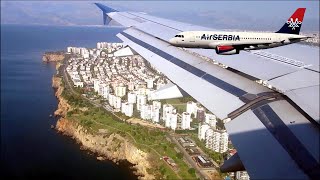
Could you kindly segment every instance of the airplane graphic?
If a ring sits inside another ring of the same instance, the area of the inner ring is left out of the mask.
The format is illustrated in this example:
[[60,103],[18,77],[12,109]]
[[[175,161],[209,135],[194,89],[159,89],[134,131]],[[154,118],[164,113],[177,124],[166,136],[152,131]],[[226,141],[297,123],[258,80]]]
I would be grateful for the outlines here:
[[305,12],[306,8],[298,8],[283,26],[280,30],[274,33],[243,32],[236,32],[214,31],[186,31],[179,33],[169,40],[169,43],[174,46],[186,48],[196,48],[211,49],[215,49],[217,54],[222,55],[230,55],[239,54],[241,50],[252,50],[267,49],[286,45],[299,42],[307,39],[311,37],[299,35]]

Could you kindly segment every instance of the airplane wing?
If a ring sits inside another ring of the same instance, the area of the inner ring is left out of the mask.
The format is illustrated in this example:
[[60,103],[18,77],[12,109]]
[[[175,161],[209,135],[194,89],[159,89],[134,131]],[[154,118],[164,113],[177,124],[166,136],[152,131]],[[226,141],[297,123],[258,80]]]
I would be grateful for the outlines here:
[[[177,85],[225,122],[225,126],[245,168],[252,179],[281,179],[285,178],[292,179],[315,179],[320,176],[319,155],[320,127],[319,116],[319,49],[308,46],[296,44],[263,51],[247,51],[235,56],[216,56],[214,51],[206,49],[186,49],[174,47],[168,43],[169,39],[179,32],[195,30],[214,30],[204,27],[155,17],[144,13],[132,12],[120,12],[101,4],[96,4],[109,19],[113,20],[127,28],[117,35],[124,43],[142,56]],[[223,168],[224,172],[231,171],[227,168]],[[222,63],[229,68],[220,67]],[[242,170],[239,167],[232,170]]]

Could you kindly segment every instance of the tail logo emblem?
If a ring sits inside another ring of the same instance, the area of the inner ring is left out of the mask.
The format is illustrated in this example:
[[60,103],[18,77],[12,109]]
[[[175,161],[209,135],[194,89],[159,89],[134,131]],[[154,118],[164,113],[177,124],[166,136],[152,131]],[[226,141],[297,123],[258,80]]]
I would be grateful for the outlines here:
[[298,18],[295,19],[295,21],[293,21],[293,18],[289,18],[291,19],[287,21],[287,24],[289,24],[288,28],[289,27],[290,28],[291,26],[292,30],[295,30],[296,26],[298,28],[301,23],[302,25],[302,22],[298,20]]

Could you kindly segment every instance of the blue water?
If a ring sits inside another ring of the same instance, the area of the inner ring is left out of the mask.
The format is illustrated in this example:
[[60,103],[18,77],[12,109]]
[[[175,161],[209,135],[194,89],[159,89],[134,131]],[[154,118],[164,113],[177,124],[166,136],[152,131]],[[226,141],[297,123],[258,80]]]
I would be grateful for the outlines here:
[[57,100],[54,95],[54,91],[51,86],[51,80],[52,76],[55,72],[55,64],[51,63],[47,64],[42,62],[42,54],[47,51],[64,50],[69,46],[95,47],[97,42],[102,41],[117,42],[121,41],[114,36],[122,29],[99,27],[71,27],[39,26],[1,25],[1,168],[1,176],[12,179],[14,177],[21,179],[32,179],[41,178],[46,179],[50,178],[55,179],[67,178],[76,179],[134,179],[138,178],[132,172],[127,164],[117,165],[108,161],[97,161],[95,156],[91,155],[86,151],[81,151],[78,144],[70,138],[57,133],[57,132],[49,127],[56,124],[56,119],[48,117],[57,107]]

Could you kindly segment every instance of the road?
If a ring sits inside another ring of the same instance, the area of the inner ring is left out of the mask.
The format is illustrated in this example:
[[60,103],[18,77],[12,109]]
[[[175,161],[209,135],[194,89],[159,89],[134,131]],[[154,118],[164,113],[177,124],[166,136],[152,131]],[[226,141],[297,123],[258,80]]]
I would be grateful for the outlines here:
[[173,134],[169,134],[168,136],[170,139],[170,140],[176,144],[177,144],[178,148],[179,148],[180,152],[182,152],[186,161],[192,166],[201,177],[203,179],[211,179],[211,178],[207,176],[208,175],[201,170],[201,169],[188,153],[185,149],[185,148],[182,147],[179,142],[178,142]]

